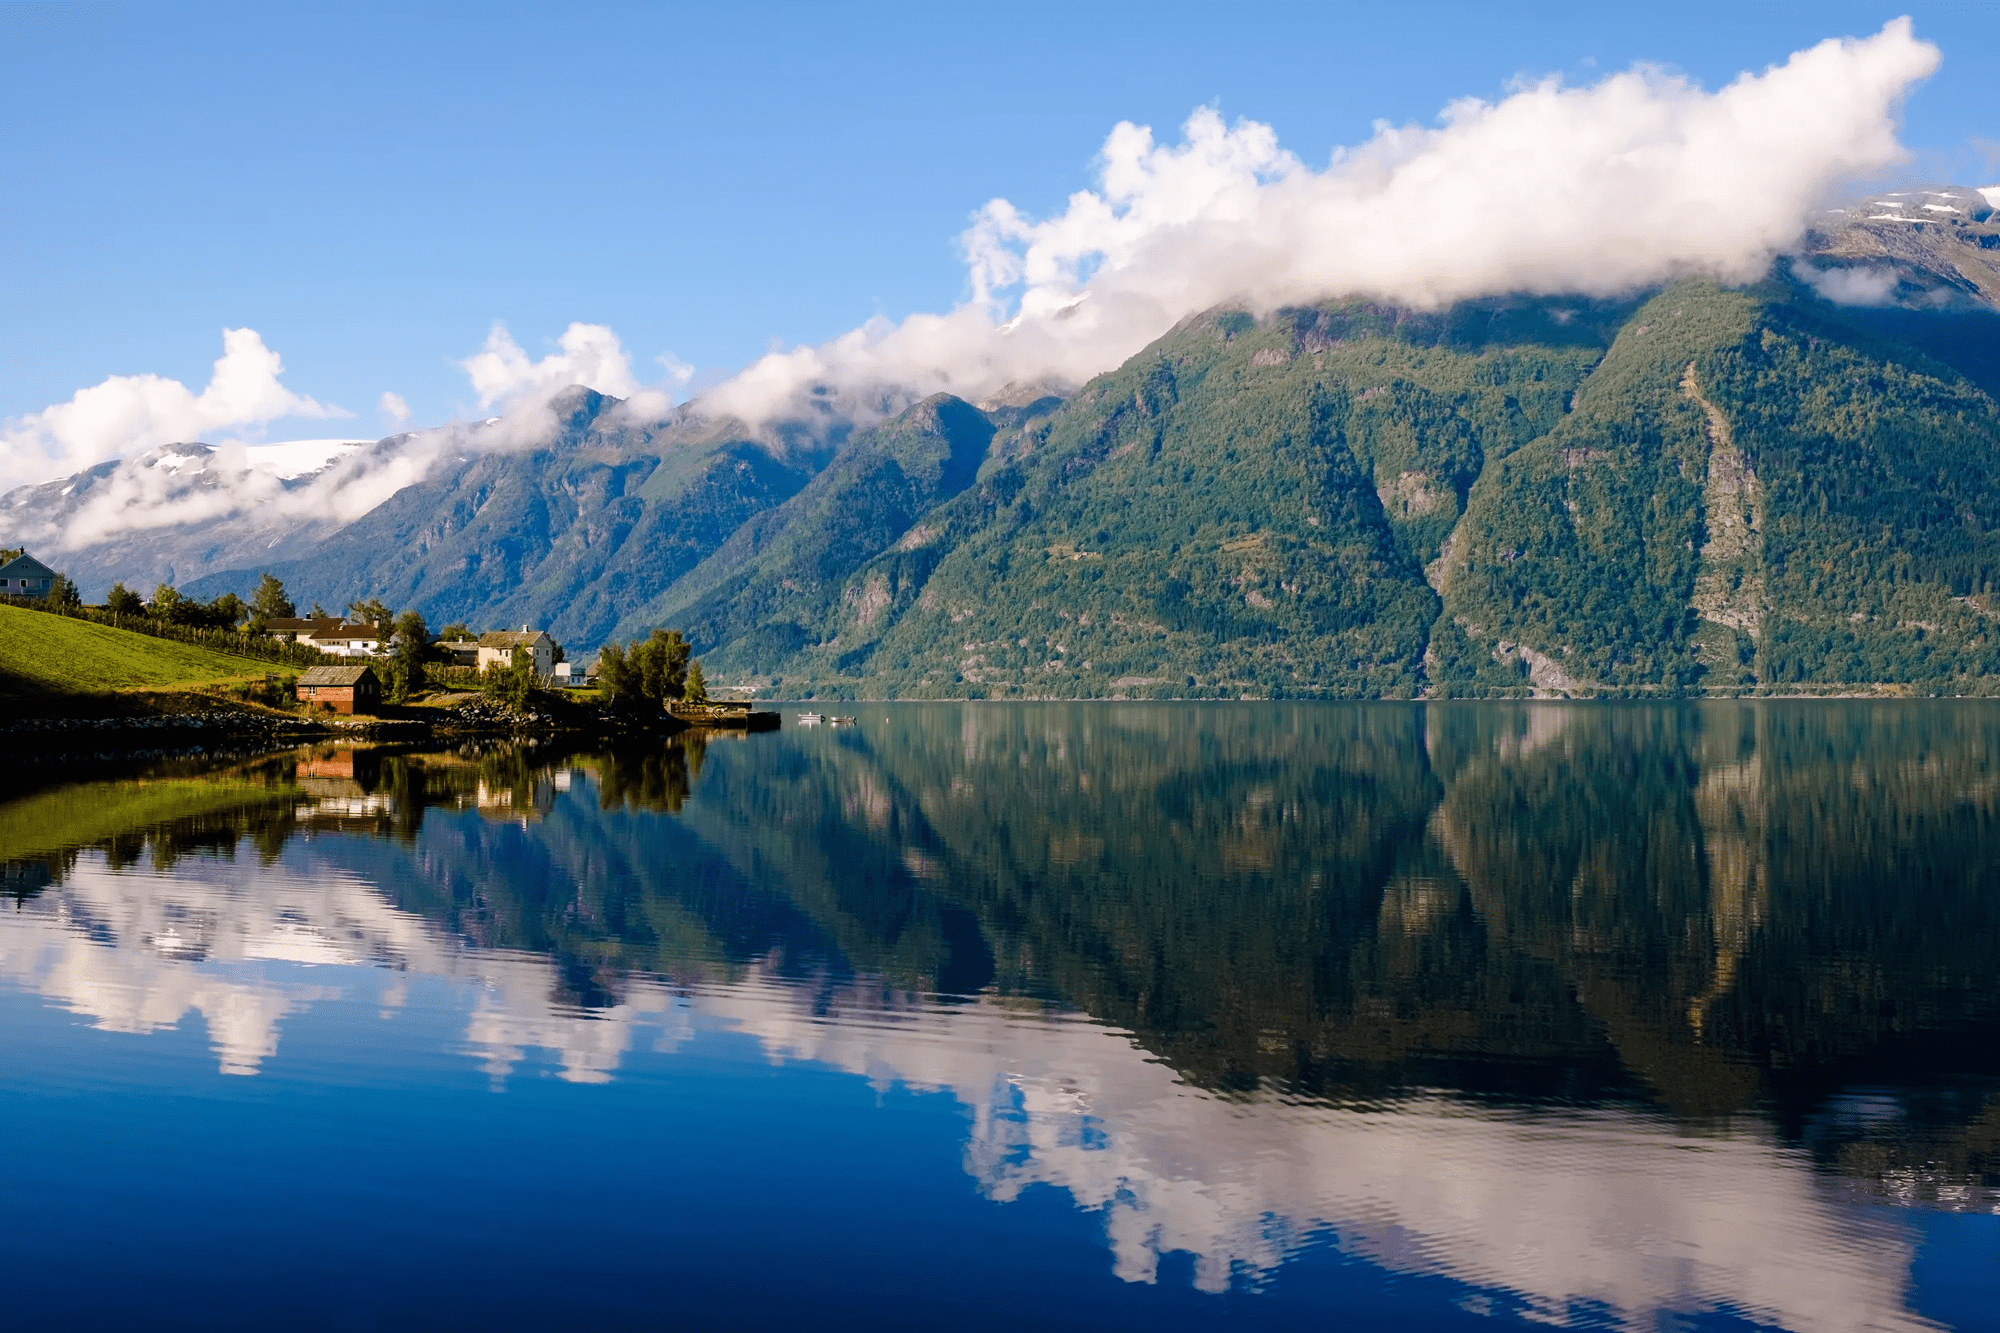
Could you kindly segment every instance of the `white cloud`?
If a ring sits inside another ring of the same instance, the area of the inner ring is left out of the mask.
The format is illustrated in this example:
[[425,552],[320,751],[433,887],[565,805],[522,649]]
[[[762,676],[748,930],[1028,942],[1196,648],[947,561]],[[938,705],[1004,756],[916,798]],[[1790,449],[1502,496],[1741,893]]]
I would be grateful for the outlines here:
[[[1799,240],[1807,218],[1846,182],[1902,160],[1895,119],[1902,95],[1937,65],[1938,52],[1898,19],[1871,38],[1827,41],[1715,92],[1646,66],[1576,89],[1545,80],[1495,102],[1455,101],[1433,127],[1380,125],[1373,138],[1316,170],[1283,149],[1271,127],[1196,111],[1178,143],[1160,144],[1148,128],[1120,123],[1106,140],[1099,182],[1041,221],[996,198],[978,212],[964,237],[970,299],[948,312],[869,322],[821,346],[777,349],[696,399],[702,412],[760,423],[811,413],[866,423],[940,389],[977,401],[1011,385],[1074,384],[1117,365],[1191,313],[1234,299],[1259,309],[1347,293],[1424,306],[1506,291],[1614,293],[1690,271],[1747,281]],[[362,514],[445,456],[538,443],[553,427],[548,395],[576,383],[625,399],[625,420],[661,420],[693,383],[692,368],[670,354],[658,358],[665,378],[642,387],[618,338],[604,325],[575,323],[536,361],[497,323],[478,352],[459,363],[499,424],[420,432],[396,450],[356,450],[307,486],[273,492],[268,474],[230,472],[230,458],[216,460],[205,488],[172,487],[163,469],[127,467],[93,499],[88,516],[52,538],[19,531],[9,540],[74,547],[122,529],[281,511],[337,520]],[[248,329],[225,331],[225,354],[202,394],[157,376],[116,377],[5,428],[0,481],[37,479],[155,446],[293,416],[345,415],[281,387],[279,359]],[[1866,275],[1823,277],[1834,300],[1873,300]],[[401,427],[409,406],[388,392],[377,405]]]
[[378,401],[378,407],[383,416],[390,420],[396,428],[401,428],[410,420],[411,413],[406,400],[394,392],[384,391]]
[[112,377],[78,392],[68,401],[8,422],[0,434],[6,446],[0,481],[33,482],[168,443],[195,441],[219,431],[254,428],[283,417],[339,418],[350,414],[289,390],[280,383],[282,361],[253,328],[223,329],[224,354],[215,362],[209,385],[198,395],[181,382],[152,374]]
[[533,362],[501,323],[495,323],[481,351],[459,363],[471,380],[482,410],[503,403],[546,398],[555,391],[571,385],[583,385],[604,394],[622,398],[631,396],[639,387],[626,354],[615,334],[606,326],[572,322],[559,341],[560,350]]
[[1879,306],[1891,303],[1899,279],[1892,270],[1858,266],[1854,267],[1833,266],[1824,268],[1803,262],[1794,265],[1794,272],[1801,278],[1821,297],[1837,304],[1853,306]]
[[1061,214],[1036,222],[1003,199],[987,204],[964,237],[972,299],[948,314],[873,321],[826,344],[771,353],[702,399],[709,411],[760,420],[791,413],[815,385],[833,389],[834,410],[865,417],[939,389],[978,399],[1012,382],[1079,381],[1120,363],[1188,314],[1234,299],[1258,308],[1339,295],[1367,296],[1421,307],[1510,292],[1611,294],[1693,271],[1749,281],[1800,238],[1808,214],[1845,182],[1903,160],[1895,122],[1901,98],[1936,66],[1940,54],[1899,18],[1868,39],[1829,40],[1713,93],[1658,68],[1640,67],[1577,89],[1547,79],[1493,104],[1468,98],[1447,106],[1437,127],[1379,125],[1374,137],[1315,171],[1281,148],[1271,127],[1198,110],[1177,145],[1160,145],[1148,128],[1120,123],[1105,142],[1099,188],[1075,193]]

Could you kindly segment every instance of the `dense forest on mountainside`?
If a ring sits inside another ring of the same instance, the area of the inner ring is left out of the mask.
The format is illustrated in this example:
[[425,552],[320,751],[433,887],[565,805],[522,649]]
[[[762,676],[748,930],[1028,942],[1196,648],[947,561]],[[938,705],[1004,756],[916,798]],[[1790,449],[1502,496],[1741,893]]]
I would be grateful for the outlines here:
[[[442,623],[546,625],[576,656],[663,627],[683,630],[717,682],[806,697],[1315,697],[1887,691],[1984,694],[2000,688],[2000,223],[1983,193],[1956,189],[1870,204],[1821,226],[1762,283],[1732,290],[1693,277],[1622,300],[1491,298],[1428,313],[1355,301],[1193,315],[1136,356],[1069,395],[1005,408],[938,395],[865,430],[830,421],[754,429],[687,410],[650,425],[583,388],[558,395],[554,433],[529,448],[477,447],[274,570],[303,602],[376,596]],[[248,566],[185,584],[192,595],[247,591],[262,570]],[[1835,305],[1819,293],[1844,268],[1884,305]],[[15,508],[76,504],[47,487],[10,498]]]
[[[2000,563],[2000,406],[1980,383],[1900,336],[1894,321],[1834,308],[1792,282],[1731,291],[1690,279],[1634,303],[1472,302],[1433,317],[1344,303],[1282,312],[1262,320],[1228,310],[1197,318],[1067,401],[996,426],[983,465],[961,490],[937,470],[926,512],[872,458],[893,440],[933,439],[939,413],[972,410],[943,396],[855,442],[838,463],[620,630],[683,622],[722,679],[758,679],[774,693],[884,697],[1365,696],[1538,692],[1667,693],[1894,684],[1983,693],[2000,666],[1990,590]],[[1983,378],[1980,349],[2000,345],[2000,318],[1957,316],[1959,360]]]

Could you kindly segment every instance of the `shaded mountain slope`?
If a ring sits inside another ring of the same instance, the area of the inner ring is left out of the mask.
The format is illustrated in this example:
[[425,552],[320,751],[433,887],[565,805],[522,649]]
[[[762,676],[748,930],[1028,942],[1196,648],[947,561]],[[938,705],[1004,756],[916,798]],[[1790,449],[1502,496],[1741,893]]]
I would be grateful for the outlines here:
[[296,561],[214,575],[188,586],[195,595],[248,590],[265,567],[282,578],[296,601],[338,607],[361,595],[379,596],[398,608],[416,608],[435,625],[458,619],[480,627],[524,623],[548,627],[560,641],[595,644],[612,628],[622,607],[645,600],[693,567],[752,517],[798,491],[820,460],[809,452],[786,455],[723,426],[634,427],[608,411],[618,401],[578,388],[557,399],[558,430],[545,445],[520,451],[477,453],[441,467]]
[[847,576],[910,529],[930,507],[959,493],[972,481],[995,431],[995,420],[955,397],[940,393],[879,427],[857,435],[821,473],[783,504],[750,520],[685,578],[628,618],[631,633],[653,624],[679,624],[698,642],[720,643],[749,637],[767,650],[793,652],[835,609]]

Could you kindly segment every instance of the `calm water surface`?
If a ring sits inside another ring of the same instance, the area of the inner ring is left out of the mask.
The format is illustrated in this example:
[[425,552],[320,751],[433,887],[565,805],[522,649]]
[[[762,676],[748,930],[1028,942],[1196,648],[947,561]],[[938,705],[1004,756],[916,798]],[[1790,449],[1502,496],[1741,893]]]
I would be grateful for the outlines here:
[[144,771],[14,769],[0,798],[0,1204],[5,1323],[20,1328],[1399,1327],[1560,1326],[1841,1330],[2000,1326],[2000,708],[1975,703],[1695,705],[914,705],[859,708],[860,724],[613,752],[324,748],[249,762],[157,762]]

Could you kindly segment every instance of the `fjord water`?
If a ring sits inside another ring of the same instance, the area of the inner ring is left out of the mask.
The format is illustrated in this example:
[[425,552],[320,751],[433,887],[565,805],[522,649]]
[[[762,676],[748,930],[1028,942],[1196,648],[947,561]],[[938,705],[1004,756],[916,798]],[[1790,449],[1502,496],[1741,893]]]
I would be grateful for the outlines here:
[[0,914],[0,1188],[10,1326],[324,1328],[1478,1326],[1917,1328],[1994,1326],[2000,1267],[2000,708],[1972,702],[1968,703],[896,705],[857,708],[858,724],[583,754],[548,746],[427,753],[364,747],[13,779],[0,819],[8,910]]

